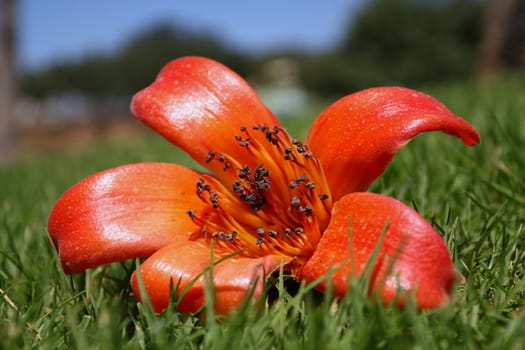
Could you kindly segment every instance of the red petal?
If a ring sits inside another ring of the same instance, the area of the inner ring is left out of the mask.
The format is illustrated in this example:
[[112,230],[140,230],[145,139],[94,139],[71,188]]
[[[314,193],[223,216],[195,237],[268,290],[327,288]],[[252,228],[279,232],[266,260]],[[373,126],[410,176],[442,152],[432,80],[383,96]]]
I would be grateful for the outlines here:
[[[407,293],[415,293],[418,308],[434,308],[446,303],[457,275],[445,243],[439,235],[417,212],[393,198],[371,193],[354,193],[343,197],[333,208],[332,220],[324,233],[314,254],[299,274],[303,280],[312,281],[328,272],[331,267],[343,266],[332,275],[332,284],[336,295],[343,297],[348,290],[349,279],[362,273],[383,233],[383,240],[372,270],[370,290],[380,294],[384,302],[388,303],[399,297],[399,303],[403,305]],[[319,288],[326,288],[324,282]]]
[[[136,94],[133,98],[131,106],[133,113],[146,124],[176,145],[188,152],[194,159],[215,172],[221,175],[223,165],[218,162],[205,163],[205,159],[211,150],[232,156],[251,166],[257,165],[257,161],[251,153],[241,147],[235,137],[239,135],[245,137],[240,131],[241,126],[246,126],[249,131],[254,124],[281,125],[278,121],[262,103],[252,88],[239,76],[228,68],[219,63],[209,59],[198,57],[186,57],[172,61],[163,68],[154,83]],[[254,136],[264,140],[264,135],[260,133]]]
[[55,205],[49,218],[48,231],[58,251],[65,272],[74,273],[103,264],[130,258],[147,256],[167,244],[187,239],[187,235],[197,228],[186,213],[188,209],[201,210],[205,204],[195,195],[195,183],[199,177],[198,173],[178,165],[158,163],[140,163],[123,166],[92,175],[77,184],[64,193]]
[[421,133],[431,131],[440,131],[460,137],[466,145],[473,145],[480,141],[477,131],[466,121],[450,112],[444,105],[428,95],[409,89],[397,87],[383,87],[364,90],[347,96],[337,101],[322,112],[311,128],[306,142],[314,155],[320,159],[335,200],[347,193],[366,190],[376,177],[382,173],[396,152],[414,137]]
[[[210,259],[210,248],[199,242],[189,242],[167,246],[154,254],[141,265],[141,274],[145,289],[155,311],[160,312],[169,305],[170,295],[170,283],[181,292],[197,277],[209,267]],[[213,267],[214,278],[213,282],[215,299],[214,300],[215,312],[219,314],[226,314],[240,305],[248,293],[254,288],[253,297],[256,299],[261,296],[265,277],[279,267],[281,263],[281,256],[270,255],[259,258],[240,258],[232,257],[218,263]],[[196,312],[206,303],[205,296],[205,278],[201,276],[192,283],[178,305],[178,309],[183,312]],[[136,273],[134,272],[131,283],[136,295],[141,299],[140,290]],[[216,261],[220,258],[216,256]]]

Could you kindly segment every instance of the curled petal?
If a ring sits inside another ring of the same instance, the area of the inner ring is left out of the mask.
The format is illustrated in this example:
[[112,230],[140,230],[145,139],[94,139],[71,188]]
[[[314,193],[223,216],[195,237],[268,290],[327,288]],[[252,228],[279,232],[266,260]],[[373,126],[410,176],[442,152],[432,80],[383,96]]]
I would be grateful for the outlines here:
[[[417,212],[393,198],[371,193],[353,193],[343,197],[333,208],[332,220],[324,233],[314,254],[299,273],[301,280],[312,281],[327,273],[330,269],[334,270],[331,282],[336,295],[342,297],[346,294],[350,278],[354,278],[365,271],[370,274],[370,292],[379,294],[385,303],[389,303],[397,299],[402,306],[408,294],[414,294],[418,308],[432,308],[440,306],[448,302],[450,292],[458,275],[454,267],[445,243],[439,235]],[[370,260],[377,245],[379,249],[375,260]],[[319,288],[324,289],[327,283],[322,283]],[[368,263],[370,270],[365,270]]]
[[[280,125],[277,119],[262,103],[255,92],[241,77],[225,66],[215,61],[199,57],[184,57],[170,62],[162,69],[157,78],[150,86],[139,92],[133,97],[131,108],[133,113],[146,124],[170,141],[190,154],[195,160],[220,175],[223,164],[205,161],[210,150],[232,156],[248,166],[254,166],[258,164],[251,153],[240,147],[237,137],[248,138],[240,129],[244,125],[250,130],[254,124],[267,124],[271,127]],[[264,134],[252,133],[251,138],[264,139]]]
[[186,240],[188,235],[197,228],[187,214],[187,210],[202,210],[205,204],[195,195],[195,183],[199,177],[199,173],[178,165],[159,163],[139,163],[119,167],[95,174],[79,182],[63,194],[54,206],[48,221],[48,231],[59,254],[65,272],[74,273],[106,263],[132,258],[148,256],[160,248],[172,243]]
[[[149,299],[155,311],[159,312],[163,310],[169,305],[170,295],[170,285],[178,289],[174,291],[176,295],[185,292],[176,308],[183,312],[196,312],[206,304],[205,293],[206,282],[204,277],[210,264],[210,247],[198,242],[187,241],[181,244],[175,244],[165,247],[154,254],[143,263],[140,268],[143,283]],[[247,295],[253,290],[253,297],[256,299],[262,295],[264,279],[280,266],[282,258],[275,255],[269,255],[258,258],[231,257],[217,263],[213,268],[214,307],[217,314],[226,314],[240,305]],[[137,276],[134,272],[131,283],[136,295],[142,300]],[[221,258],[216,255],[215,260]]]
[[442,104],[428,95],[409,89],[397,87],[383,87],[364,90],[347,96],[337,101],[322,112],[313,125],[306,141],[312,151],[321,161],[335,201],[347,193],[366,190],[376,177],[382,173],[396,152],[418,134],[430,131],[442,131],[460,138],[468,146],[478,143],[480,139],[478,133],[468,122],[452,113]]

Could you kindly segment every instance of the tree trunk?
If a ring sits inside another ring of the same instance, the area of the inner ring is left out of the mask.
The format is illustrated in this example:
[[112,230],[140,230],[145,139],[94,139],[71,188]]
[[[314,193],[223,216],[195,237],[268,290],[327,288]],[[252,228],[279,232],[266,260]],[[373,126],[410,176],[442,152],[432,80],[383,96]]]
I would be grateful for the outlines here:
[[1,13],[0,23],[1,27],[0,32],[0,126],[0,163],[4,163],[14,158],[16,149],[16,136],[13,115],[14,102],[16,94],[15,57],[15,12],[16,0],[0,0],[0,15]]
[[510,64],[516,67],[525,67],[525,1],[521,0],[523,1],[519,1],[515,8],[513,16],[513,25],[510,36],[509,43],[509,49],[506,54],[511,55]]
[[503,65],[503,60],[504,52],[513,21],[513,12],[518,4],[518,0],[489,0],[485,12],[485,16],[483,25],[476,76],[479,79],[483,79],[492,75],[500,69]]

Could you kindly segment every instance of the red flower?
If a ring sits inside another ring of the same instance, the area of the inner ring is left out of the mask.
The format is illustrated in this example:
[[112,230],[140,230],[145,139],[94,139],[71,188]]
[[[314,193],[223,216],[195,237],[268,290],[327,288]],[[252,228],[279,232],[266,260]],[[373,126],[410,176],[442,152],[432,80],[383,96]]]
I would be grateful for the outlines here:
[[[473,127],[430,96],[400,87],[373,88],[346,96],[327,108],[314,123],[305,143],[292,139],[244,80],[223,65],[205,58],[189,57],[175,60],[164,67],[153,84],[135,95],[132,102],[132,112],[145,123],[191,156],[211,172],[205,173],[173,164],[155,163],[130,164],[93,175],[73,186],[57,202],[49,218],[48,229],[66,273],[76,273],[99,265],[130,258],[149,257],[141,264],[141,276],[154,309],[161,312],[169,304],[170,285],[179,287],[176,293],[192,283],[177,308],[184,312],[195,312],[205,303],[203,277],[195,278],[210,265],[210,244],[214,241],[214,291],[216,312],[225,313],[239,305],[248,292],[253,290],[255,299],[260,296],[264,279],[281,265],[299,280],[311,282],[334,268],[331,280],[335,294],[341,298],[347,291],[349,280],[362,272],[376,245],[381,244],[371,274],[370,293],[379,293],[386,304],[396,298],[402,305],[408,293],[413,292],[419,308],[433,308],[446,303],[457,275],[444,241],[418,213],[395,199],[365,191],[375,178],[382,173],[396,152],[412,138],[423,132],[438,130],[459,137],[469,146],[479,142],[479,135]],[[136,294],[141,297],[135,273],[131,282]]]

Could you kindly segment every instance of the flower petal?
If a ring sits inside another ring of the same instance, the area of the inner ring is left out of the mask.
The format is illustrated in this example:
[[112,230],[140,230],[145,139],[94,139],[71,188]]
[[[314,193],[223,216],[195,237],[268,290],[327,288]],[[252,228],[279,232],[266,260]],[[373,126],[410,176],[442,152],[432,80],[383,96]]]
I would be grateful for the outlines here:
[[[177,307],[182,312],[196,312],[206,303],[205,296],[205,278],[201,274],[205,274],[210,264],[210,247],[198,242],[188,241],[184,243],[170,245],[158,251],[145,261],[140,268],[143,283],[149,299],[155,311],[160,312],[169,305],[170,295],[170,285],[180,288],[175,293],[181,292],[193,281],[185,293]],[[231,257],[214,265],[213,269],[214,302],[215,312],[219,314],[226,314],[239,306],[250,291],[254,288],[253,297],[256,299],[262,295],[264,279],[281,265],[281,256],[272,255],[257,258]],[[141,299],[141,295],[137,276],[134,272],[131,282],[136,295]],[[216,255],[215,259],[217,260],[221,257]]]
[[[133,97],[131,108],[133,113],[146,124],[170,141],[187,152],[198,162],[220,175],[223,165],[218,162],[205,163],[206,158],[210,150],[229,155],[252,167],[258,164],[251,153],[239,146],[236,136],[245,136],[239,131],[243,125],[249,128],[257,124],[267,124],[271,127],[280,125],[277,119],[262,103],[253,89],[237,74],[218,62],[200,57],[185,57],[170,62],[162,69],[157,78],[150,86],[139,92]],[[251,137],[264,139],[264,135],[260,133]]]
[[[372,193],[353,193],[343,197],[333,208],[332,220],[324,233],[314,254],[299,273],[299,277],[307,281],[312,281],[328,272],[330,268],[336,269],[332,276],[332,284],[336,295],[342,297],[346,294],[350,279],[362,274],[377,245],[381,244],[375,261],[371,271],[370,292],[379,293],[386,304],[397,299],[400,305],[404,303],[407,294],[415,293],[416,302],[419,308],[433,308],[445,304],[449,298],[449,294],[458,275],[454,267],[445,243],[439,235],[417,212],[400,202],[392,198]],[[318,287],[324,289],[326,282]]]
[[197,228],[186,213],[187,209],[200,210],[206,205],[194,193],[199,173],[178,165],[159,163],[139,163],[119,167],[95,174],[83,180],[65,192],[55,205],[49,217],[48,231],[58,251],[65,272],[74,273],[103,264],[135,257],[147,256],[162,247],[174,242],[187,240],[187,235]]
[[433,98],[420,92],[400,87],[384,87],[364,90],[347,96],[337,101],[322,112],[311,128],[306,142],[314,155],[320,159],[335,200],[347,193],[366,190],[376,177],[382,173],[396,152],[418,134],[430,131],[441,131],[461,138],[466,145],[473,145],[480,141],[477,131],[466,121],[450,112],[445,106]]

